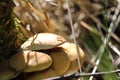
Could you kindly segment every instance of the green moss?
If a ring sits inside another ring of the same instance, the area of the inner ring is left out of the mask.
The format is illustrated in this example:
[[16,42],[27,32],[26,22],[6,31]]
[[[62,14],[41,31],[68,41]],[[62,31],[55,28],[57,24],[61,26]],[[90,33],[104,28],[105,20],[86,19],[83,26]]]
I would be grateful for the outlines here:
[[16,20],[15,21],[15,17],[13,13],[14,4],[12,0],[0,0],[0,16],[1,14],[0,19],[0,57],[7,59],[8,58],[14,54],[15,54],[17,50],[23,42],[24,37],[19,30],[18,25],[16,24],[18,24]]

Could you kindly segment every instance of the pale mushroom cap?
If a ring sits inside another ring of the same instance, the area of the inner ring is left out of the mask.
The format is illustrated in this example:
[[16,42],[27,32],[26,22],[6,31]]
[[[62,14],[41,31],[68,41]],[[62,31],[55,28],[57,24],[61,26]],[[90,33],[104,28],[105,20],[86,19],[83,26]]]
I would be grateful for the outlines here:
[[25,67],[27,68],[23,71],[25,72],[29,72],[40,71],[46,69],[51,66],[52,62],[52,60],[50,56],[48,54],[40,52],[34,52],[30,54],[30,59],[28,63],[28,67]]
[[17,71],[19,71],[30,72],[43,70],[47,68],[52,64],[52,59],[49,57],[50,56],[45,53],[32,51],[22,51],[24,52],[20,52],[14,55],[10,58],[9,63],[10,67],[16,70]]
[[34,36],[29,38],[21,47],[23,50],[40,50],[51,49],[59,45],[63,44],[66,40],[61,36],[51,33],[41,33],[34,35]]
[[[78,59],[76,58],[77,56],[77,51],[76,47],[77,49],[76,44],[67,42],[59,46],[63,48],[65,52],[67,52],[70,57],[71,61],[76,60],[74,59]],[[82,49],[78,46],[78,51],[79,57],[81,61],[82,64],[84,62],[85,54]]]
[[[64,50],[70,57],[71,62],[68,70],[66,73],[76,72],[79,68],[78,61],[78,56],[76,46],[74,43],[67,43],[69,42],[65,43],[61,45],[60,46],[64,48]],[[78,50],[80,61],[80,65],[81,67],[84,61],[85,55],[85,54],[81,48],[79,47],[78,46]]]

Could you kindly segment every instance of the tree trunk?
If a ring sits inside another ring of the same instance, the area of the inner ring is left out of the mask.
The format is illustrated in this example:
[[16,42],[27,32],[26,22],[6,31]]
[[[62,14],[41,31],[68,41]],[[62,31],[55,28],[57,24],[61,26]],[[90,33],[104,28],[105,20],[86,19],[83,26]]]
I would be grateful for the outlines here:
[[24,37],[21,33],[19,29],[17,24],[18,24],[16,19],[15,18],[14,14],[13,13],[13,9],[15,5],[13,2],[13,0],[0,0],[0,61],[4,60],[5,59],[9,59],[12,55],[16,53],[18,48],[19,48],[21,44],[24,40]]

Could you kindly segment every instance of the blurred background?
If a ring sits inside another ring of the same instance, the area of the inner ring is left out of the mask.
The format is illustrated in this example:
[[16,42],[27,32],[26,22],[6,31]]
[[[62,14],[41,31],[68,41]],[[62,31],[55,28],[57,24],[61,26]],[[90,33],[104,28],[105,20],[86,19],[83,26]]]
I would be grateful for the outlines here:
[[[58,34],[64,36],[68,41],[73,42],[76,38],[76,42],[83,50],[86,53],[85,62],[82,68],[81,73],[93,73],[97,72],[99,73],[104,71],[109,73],[106,75],[98,75],[93,77],[93,79],[91,76],[87,76],[81,77],[85,80],[119,80],[119,74],[117,73],[110,74],[109,71],[115,71],[119,69],[120,67],[120,16],[120,1],[118,0],[14,0],[16,6],[14,9],[14,13],[17,17],[19,24],[19,28],[23,35],[27,38],[37,33],[49,32],[52,33]],[[80,77],[78,77],[77,78],[75,74],[67,76],[63,77],[60,77],[59,80],[76,80]]]

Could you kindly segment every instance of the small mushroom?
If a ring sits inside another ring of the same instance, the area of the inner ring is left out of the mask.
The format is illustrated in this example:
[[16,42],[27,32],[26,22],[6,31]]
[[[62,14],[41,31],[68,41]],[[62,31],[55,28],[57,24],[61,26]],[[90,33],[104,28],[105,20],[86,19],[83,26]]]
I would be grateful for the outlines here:
[[16,54],[12,56],[9,60],[9,66],[13,69],[17,71],[31,72],[44,70],[45,69],[49,67],[52,63],[52,59],[50,58],[48,54],[40,52],[30,51],[25,51],[17,53]]
[[63,47],[65,52],[70,56],[70,60],[71,62],[68,70],[65,74],[73,72],[75,72],[79,69],[78,60],[78,56],[80,60],[80,65],[81,67],[84,61],[85,55],[85,54],[81,48],[79,46],[78,49],[78,55],[77,52],[76,45],[73,43],[67,43],[69,42],[65,43],[59,46]]
[[51,49],[62,44],[66,41],[63,37],[52,33],[41,33],[34,35],[34,36],[29,38],[21,47],[23,50],[42,50]]

